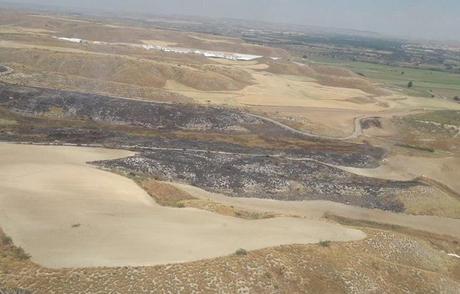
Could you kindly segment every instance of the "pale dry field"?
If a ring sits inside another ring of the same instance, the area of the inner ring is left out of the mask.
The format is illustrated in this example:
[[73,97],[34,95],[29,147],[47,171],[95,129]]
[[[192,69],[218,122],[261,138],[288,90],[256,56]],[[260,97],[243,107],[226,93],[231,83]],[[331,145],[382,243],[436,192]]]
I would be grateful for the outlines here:
[[243,209],[261,212],[269,212],[276,214],[295,216],[313,220],[320,220],[326,215],[333,215],[349,219],[379,223],[384,224],[400,226],[431,233],[447,235],[458,238],[460,237],[460,219],[455,219],[444,217],[415,215],[411,215],[400,213],[396,213],[375,209],[370,209],[346,205],[328,201],[283,201],[266,199],[244,198],[239,198],[229,197],[222,194],[208,192],[199,188],[184,184],[174,183],[170,184],[188,193],[194,197],[201,199],[205,199],[216,202]]
[[189,261],[232,254],[239,248],[250,250],[285,244],[299,244],[314,243],[324,240],[345,241],[362,239],[366,236],[363,232],[332,223],[316,219],[292,218],[287,217],[258,220],[246,220],[214,214],[209,212],[191,208],[168,208],[157,205],[139,186],[127,178],[89,166],[86,162],[128,156],[129,152],[114,150],[68,147],[19,145],[1,143],[0,148],[0,225],[8,235],[12,237],[15,244],[22,247],[32,256],[32,260],[43,266],[55,268],[70,267],[153,265]]
[[[335,108],[339,105],[346,109],[352,109],[356,107],[354,103],[347,100],[357,97],[367,97],[369,94],[357,89],[330,87],[318,84],[315,80],[310,78],[287,75],[279,75],[266,72],[260,72],[257,68],[263,68],[267,65],[259,64],[256,68],[254,65],[246,66],[244,65],[240,66],[233,64],[233,67],[249,72],[254,80],[254,84],[237,91],[201,91],[176,83],[170,83],[165,86],[167,90],[194,98],[198,103],[207,103],[228,104],[234,106],[253,105],[287,107],[312,107]],[[375,110],[375,105],[363,105],[363,109]]]
[[460,158],[454,157],[429,157],[402,155],[394,155],[385,159],[379,167],[372,169],[367,169],[347,167],[341,167],[343,169],[356,174],[371,177],[395,180],[409,180],[423,176],[431,178],[445,184],[456,191],[460,191],[460,184],[459,180],[460,176]]

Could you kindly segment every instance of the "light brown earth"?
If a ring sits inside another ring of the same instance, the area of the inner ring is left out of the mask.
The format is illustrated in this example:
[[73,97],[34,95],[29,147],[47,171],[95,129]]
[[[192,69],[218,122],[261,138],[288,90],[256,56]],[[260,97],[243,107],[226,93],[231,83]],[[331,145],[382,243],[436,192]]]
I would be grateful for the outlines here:
[[314,243],[324,240],[348,241],[365,238],[364,232],[321,220],[284,217],[258,220],[247,220],[220,215],[192,208],[168,208],[157,205],[142,189],[129,179],[89,166],[85,162],[128,156],[129,152],[115,150],[63,147],[18,145],[2,143],[0,147],[0,223],[6,234],[12,237],[15,244],[21,247],[32,256],[32,260],[44,266],[55,268],[69,267],[153,265],[196,260],[231,254],[240,247],[251,250],[283,244],[299,244]]
[[235,198],[216,193],[212,193],[189,185],[178,183],[169,183],[172,185],[186,192],[190,195],[200,199],[204,199],[243,209],[261,212],[270,212],[274,214],[289,215],[315,220],[320,220],[326,215],[334,215],[349,219],[359,220],[400,226],[436,234],[445,234],[456,238],[460,238],[460,219],[454,219],[446,217],[415,215],[410,215],[379,210],[356,207],[328,201],[282,201],[265,199],[245,198]]

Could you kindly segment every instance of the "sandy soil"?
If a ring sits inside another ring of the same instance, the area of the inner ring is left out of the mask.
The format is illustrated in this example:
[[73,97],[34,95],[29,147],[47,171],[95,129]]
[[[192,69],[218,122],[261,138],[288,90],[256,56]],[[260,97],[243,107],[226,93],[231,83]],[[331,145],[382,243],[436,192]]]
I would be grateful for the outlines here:
[[443,217],[431,216],[418,216],[395,213],[374,209],[369,209],[351,206],[333,202],[325,201],[283,201],[263,199],[245,198],[235,198],[216,193],[211,193],[195,187],[188,185],[176,183],[171,184],[185,191],[194,197],[198,198],[207,199],[228,205],[244,209],[262,212],[271,212],[277,214],[293,216],[297,216],[313,220],[319,220],[326,214],[330,214],[351,219],[375,222],[380,223],[401,226],[432,233],[449,235],[455,237],[460,237],[460,220]]
[[366,237],[363,232],[316,219],[290,218],[286,217],[251,221],[218,215],[192,208],[180,209],[160,207],[143,190],[130,180],[118,175],[99,170],[84,162],[128,156],[129,152],[101,149],[0,144],[0,225],[16,244],[32,255],[32,260],[44,266],[56,268],[67,267],[152,265],[196,260],[230,254],[239,248],[254,249],[290,243],[310,243],[322,240],[356,240]]

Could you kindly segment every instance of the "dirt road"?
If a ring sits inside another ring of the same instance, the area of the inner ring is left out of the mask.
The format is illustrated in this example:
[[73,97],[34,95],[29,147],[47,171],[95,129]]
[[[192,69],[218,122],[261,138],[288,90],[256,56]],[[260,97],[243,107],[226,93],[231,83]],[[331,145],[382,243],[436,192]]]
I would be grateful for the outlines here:
[[[302,131],[291,127],[275,120],[267,117],[250,113],[246,113],[247,115],[269,122],[278,126],[294,134],[315,138],[323,139],[338,140],[348,140],[357,138],[361,136],[362,134],[361,121],[368,116],[359,116],[354,119],[354,128],[353,132],[349,135],[344,137],[335,137],[320,135],[312,133],[306,131]],[[373,115],[368,117],[374,117]]]

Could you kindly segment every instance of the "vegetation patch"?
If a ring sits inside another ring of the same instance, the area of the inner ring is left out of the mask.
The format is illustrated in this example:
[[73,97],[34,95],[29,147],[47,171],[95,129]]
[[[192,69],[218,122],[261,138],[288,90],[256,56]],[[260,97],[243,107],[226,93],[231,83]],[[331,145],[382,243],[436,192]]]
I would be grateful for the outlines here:
[[244,256],[248,254],[248,252],[244,249],[241,248],[235,251],[235,255],[240,256]]
[[16,260],[22,261],[30,259],[30,255],[25,252],[22,247],[18,247],[14,245],[12,240],[9,236],[5,235],[3,231],[1,229],[0,231],[0,248],[1,248],[0,252],[2,257],[5,258],[10,258]]
[[340,61],[333,59],[327,59],[321,58],[316,61],[321,63],[334,65],[344,67],[362,76],[364,75],[371,80],[398,90],[405,94],[412,96],[433,98],[446,98],[454,100],[455,96],[458,96],[460,92],[460,74],[456,73],[452,73],[420,68],[407,68],[381,64],[363,62],[349,61]]
[[432,153],[436,151],[435,150],[431,148],[427,147],[418,146],[406,144],[402,144],[398,143],[394,145],[396,146],[406,148],[417,150],[421,151],[428,152]]
[[329,247],[331,245],[331,241],[327,240],[321,240],[319,243],[320,246],[323,247]]
[[0,126],[10,126],[17,125],[17,121],[13,120],[0,118]]
[[182,201],[188,200],[192,200],[196,199],[187,193],[173,186],[157,181],[153,179],[145,179],[137,181],[142,188],[160,205],[181,208],[186,207]]

